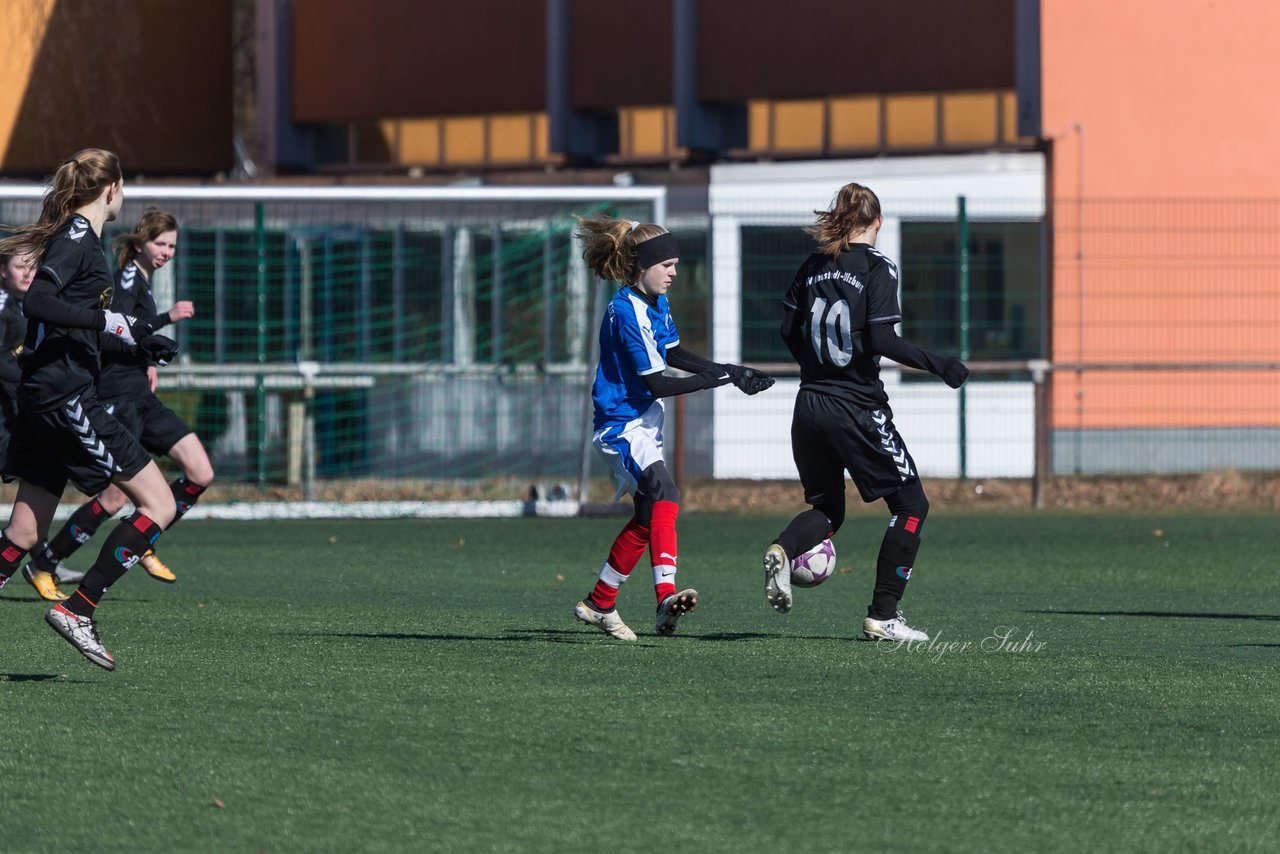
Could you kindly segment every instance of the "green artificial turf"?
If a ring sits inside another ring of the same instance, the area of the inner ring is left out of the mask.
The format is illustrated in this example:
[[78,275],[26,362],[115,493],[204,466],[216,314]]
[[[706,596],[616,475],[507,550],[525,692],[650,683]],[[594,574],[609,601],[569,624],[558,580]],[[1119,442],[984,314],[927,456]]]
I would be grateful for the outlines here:
[[588,591],[621,519],[240,523],[186,522],[161,540],[161,553],[181,579],[167,587],[135,569],[109,593],[98,615],[104,642],[119,661],[115,674],[90,665],[43,623],[43,605],[19,577],[0,594],[0,703],[8,722],[0,755],[0,851],[607,851],[1072,851],[1271,850],[1280,834],[1276,662],[1280,652],[1280,525],[1266,515],[982,513],[935,512],[903,606],[912,624],[933,634],[934,644],[903,647],[857,642],[884,520],[879,513],[854,515],[836,538],[841,572],[817,590],[800,590],[792,614],[776,615],[763,601],[759,555],[786,519],[688,514],[680,519],[681,584],[699,588],[702,603],[671,640],[653,637],[653,594],[646,562],[622,591],[619,611],[641,637],[627,645],[573,621],[572,605]]

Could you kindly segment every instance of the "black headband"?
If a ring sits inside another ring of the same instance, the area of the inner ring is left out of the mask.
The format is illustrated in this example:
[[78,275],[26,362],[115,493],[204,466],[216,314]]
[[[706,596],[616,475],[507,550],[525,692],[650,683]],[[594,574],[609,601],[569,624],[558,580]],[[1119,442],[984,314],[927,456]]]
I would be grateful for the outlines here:
[[646,269],[660,262],[679,257],[679,248],[676,239],[669,233],[664,233],[636,245],[637,263],[640,269]]

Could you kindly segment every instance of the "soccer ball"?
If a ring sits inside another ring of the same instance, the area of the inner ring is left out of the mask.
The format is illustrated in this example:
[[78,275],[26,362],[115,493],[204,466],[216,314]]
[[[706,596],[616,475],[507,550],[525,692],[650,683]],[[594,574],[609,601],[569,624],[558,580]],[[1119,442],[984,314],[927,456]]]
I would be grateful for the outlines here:
[[834,546],[830,539],[826,539],[817,546],[795,558],[791,567],[791,580],[793,585],[800,587],[815,587],[829,578],[836,566],[836,555]]

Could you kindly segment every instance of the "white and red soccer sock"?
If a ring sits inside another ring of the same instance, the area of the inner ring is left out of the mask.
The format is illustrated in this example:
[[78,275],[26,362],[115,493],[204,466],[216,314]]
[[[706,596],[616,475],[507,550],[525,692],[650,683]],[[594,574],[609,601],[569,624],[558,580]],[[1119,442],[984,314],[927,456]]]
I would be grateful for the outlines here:
[[595,586],[588,597],[589,603],[599,611],[607,611],[614,608],[620,587],[627,579],[649,544],[650,529],[643,525],[633,516],[616,538],[610,550],[609,557],[603,565]]
[[676,522],[679,512],[679,505],[671,501],[658,501],[653,504],[649,537],[650,553],[655,591],[659,605],[668,596],[676,593],[675,577],[677,569],[677,547]]

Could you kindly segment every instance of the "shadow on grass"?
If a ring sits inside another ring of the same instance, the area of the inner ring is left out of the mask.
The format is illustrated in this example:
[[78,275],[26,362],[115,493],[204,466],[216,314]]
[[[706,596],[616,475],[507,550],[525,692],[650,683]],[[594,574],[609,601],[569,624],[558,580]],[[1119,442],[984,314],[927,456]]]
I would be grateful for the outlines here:
[[[423,633],[322,633],[322,636],[382,640],[414,640],[526,642],[539,640],[560,643],[575,643],[580,644],[608,640],[600,633],[584,630],[544,629],[510,629],[500,635],[470,635]],[[690,634],[678,635],[671,640],[726,642],[762,640],[843,641],[856,640],[851,637],[818,636],[755,632],[738,632],[734,633]],[[648,645],[644,641],[669,642],[658,638],[641,636],[641,645]]]
[[330,637],[371,639],[378,640],[420,640],[453,641],[524,642],[541,640],[557,643],[588,643],[597,640],[596,636],[589,633],[554,630],[522,630],[521,634],[487,635],[469,635],[422,633],[322,633]]
[[[0,603],[36,603],[51,606],[58,603],[49,601],[37,596],[0,596]],[[140,603],[147,604],[158,601],[148,597],[124,596],[113,596],[108,599],[109,602],[120,603]]]
[[38,682],[56,680],[60,678],[59,674],[20,674],[10,673],[8,674],[0,674],[0,681],[19,682]]
[[1167,611],[1120,611],[1052,610],[1031,610],[1027,613],[1053,615],[1139,617],[1236,620],[1272,621],[1280,621],[1280,615],[1270,615]]
[[57,603],[49,603],[45,600],[37,596],[6,596],[0,598],[0,602],[27,603],[47,603],[51,605]]

